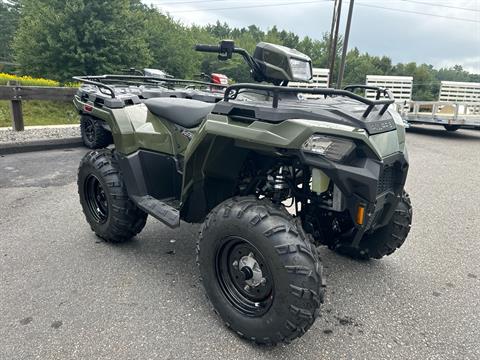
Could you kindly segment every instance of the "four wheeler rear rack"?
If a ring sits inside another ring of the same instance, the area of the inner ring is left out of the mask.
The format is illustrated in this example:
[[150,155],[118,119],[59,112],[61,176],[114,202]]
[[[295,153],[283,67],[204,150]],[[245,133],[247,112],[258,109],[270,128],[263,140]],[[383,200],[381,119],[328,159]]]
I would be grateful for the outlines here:
[[[382,109],[378,112],[382,115],[386,112],[388,106],[394,103],[393,94],[387,89],[377,87],[362,85],[350,85],[344,88],[343,90],[330,88],[296,88],[281,86],[276,86],[256,84],[240,83],[229,86],[225,91],[224,96],[224,101],[229,102],[227,101],[235,99],[242,89],[266,91],[273,94],[272,108],[278,108],[279,96],[282,93],[298,94],[305,93],[317,95],[332,96],[344,96],[356,100],[368,106],[363,115],[365,119],[377,105],[382,105]],[[377,91],[376,100],[368,99],[353,92],[358,89],[365,89]],[[381,95],[385,95],[386,99],[380,99]]]

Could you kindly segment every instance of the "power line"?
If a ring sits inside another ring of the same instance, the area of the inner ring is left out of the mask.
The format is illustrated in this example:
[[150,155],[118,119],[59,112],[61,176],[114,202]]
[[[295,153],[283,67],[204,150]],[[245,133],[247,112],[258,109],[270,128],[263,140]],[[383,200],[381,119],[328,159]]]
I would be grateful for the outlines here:
[[[316,1],[304,1],[292,3],[293,2],[283,3],[276,3],[257,5],[243,6],[245,5],[239,6],[228,7],[216,8],[197,9],[185,10],[178,10],[170,11],[168,12],[174,14],[179,13],[190,13],[194,12],[213,11],[219,11],[230,10],[243,9],[258,8],[269,7],[286,6],[301,5],[308,4],[312,4],[331,3],[331,0],[318,0]],[[156,6],[161,6],[160,4]]]
[[[258,0],[204,0],[194,1],[191,0],[187,1],[171,1],[167,2],[159,1],[161,2],[155,1],[149,1],[149,3],[160,6],[167,5],[182,5],[195,4],[199,4],[215,2],[231,2],[229,1],[236,2],[240,2],[244,3],[246,1],[258,2]],[[261,0],[264,1],[269,1],[267,0]],[[272,0],[275,1],[277,0]],[[329,0],[332,1],[334,0]]]
[[[287,6],[311,4],[329,3],[333,0],[310,0],[312,1],[307,1],[283,3],[272,3],[257,5],[250,5],[234,6],[215,8],[192,9],[186,10],[175,10],[168,12],[173,14],[182,13],[189,13],[209,11],[225,11],[241,9],[260,8],[268,7]],[[452,20],[476,23],[480,24],[480,21],[473,19],[443,15],[428,13],[414,10],[410,10],[386,7],[382,6],[362,3],[358,3],[358,6],[360,6],[381,9],[390,11],[414,14],[447,19]],[[163,5],[157,2],[156,6],[160,7]],[[399,0],[409,2],[414,0]],[[195,3],[199,3],[203,1],[195,1]],[[220,1],[218,0],[207,0],[210,1]]]
[[[248,0],[200,0],[194,1],[190,0],[186,1],[171,1],[165,2],[161,1],[149,1],[149,3],[160,6],[169,5],[184,5],[193,4],[191,5],[200,4],[218,2],[223,2],[223,3],[232,1],[233,2],[241,2],[243,3]],[[411,0],[395,0],[398,1],[405,2],[415,4],[428,6],[445,8],[476,12],[480,12],[480,9],[462,7],[458,6],[441,4],[437,3],[431,3],[423,1]],[[291,3],[292,5],[305,3],[303,2],[296,2],[292,1]],[[276,6],[275,4],[271,4],[272,6]],[[249,0],[257,2],[259,1],[251,0]],[[334,0],[329,0],[332,2]],[[262,0],[267,1],[269,0]]]
[[431,6],[436,7],[440,7],[454,9],[462,10],[467,11],[480,12],[480,9],[468,8],[450,5],[436,4],[434,4],[422,1],[406,0],[397,0],[399,1],[416,4]]
[[473,19],[454,17],[450,16],[427,13],[413,10],[409,10],[393,8],[376,5],[370,5],[362,3],[359,3],[356,5],[365,7],[376,8],[385,10],[392,11],[422,15],[433,17],[442,18],[448,19],[475,23],[480,24],[480,21],[478,21]]

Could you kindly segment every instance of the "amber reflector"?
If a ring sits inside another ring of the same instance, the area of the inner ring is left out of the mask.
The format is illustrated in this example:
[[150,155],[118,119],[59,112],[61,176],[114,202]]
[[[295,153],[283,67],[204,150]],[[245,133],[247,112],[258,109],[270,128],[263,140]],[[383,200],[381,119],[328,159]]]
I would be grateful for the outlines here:
[[361,205],[359,205],[357,209],[356,219],[356,223],[359,225],[363,225],[364,221],[365,209],[365,207]]

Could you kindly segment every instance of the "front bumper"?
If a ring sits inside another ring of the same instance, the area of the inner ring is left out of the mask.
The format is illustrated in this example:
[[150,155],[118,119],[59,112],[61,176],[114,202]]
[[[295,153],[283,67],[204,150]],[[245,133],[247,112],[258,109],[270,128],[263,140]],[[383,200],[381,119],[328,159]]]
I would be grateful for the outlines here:
[[[388,223],[401,197],[406,180],[409,164],[404,153],[399,152],[380,160],[369,158],[358,159],[354,165],[336,163],[319,156],[301,152],[300,157],[303,164],[320,169],[330,178],[343,195],[344,210],[348,211],[357,229],[363,233],[369,230],[374,230]],[[359,225],[356,218],[359,205],[365,209],[363,221]]]

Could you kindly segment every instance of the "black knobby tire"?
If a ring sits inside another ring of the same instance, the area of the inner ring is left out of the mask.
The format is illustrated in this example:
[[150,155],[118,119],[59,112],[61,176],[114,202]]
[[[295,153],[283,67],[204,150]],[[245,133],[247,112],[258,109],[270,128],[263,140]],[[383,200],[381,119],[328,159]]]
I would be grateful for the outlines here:
[[454,132],[460,129],[460,126],[458,125],[444,125],[444,128],[449,132]]
[[[324,281],[321,264],[316,249],[302,228],[300,221],[293,218],[282,206],[276,206],[267,199],[260,200],[250,196],[229,199],[216,207],[207,217],[202,227],[197,245],[197,260],[206,292],[215,310],[229,327],[242,337],[260,344],[274,345],[280,342],[288,342],[303,335],[311,326],[319,313],[320,304],[323,300]],[[236,279],[238,272],[234,266],[237,260],[235,256],[244,258],[249,251],[255,256],[266,280],[264,285],[242,291],[242,278]],[[235,249],[242,249],[242,245],[247,250],[241,255]]]
[[413,213],[410,199],[408,194],[404,191],[402,195],[401,200],[398,204],[390,221],[387,225],[371,233],[365,235],[360,242],[358,248],[353,248],[346,245],[337,244],[335,250],[340,253],[350,256],[357,259],[371,259],[369,258],[379,259],[393,253],[403,245],[409,233],[412,221],[412,217]]
[[100,237],[106,241],[113,242],[123,242],[129,240],[141,231],[146,224],[147,214],[141,210],[129,199],[126,188],[120,173],[118,165],[110,149],[91,151],[85,155],[81,161],[78,172],[78,191],[84,214],[93,231]]
[[81,136],[85,146],[91,149],[97,149],[104,148],[113,143],[113,140],[111,132],[104,128],[104,121],[95,118],[84,114],[81,118],[80,123]]

